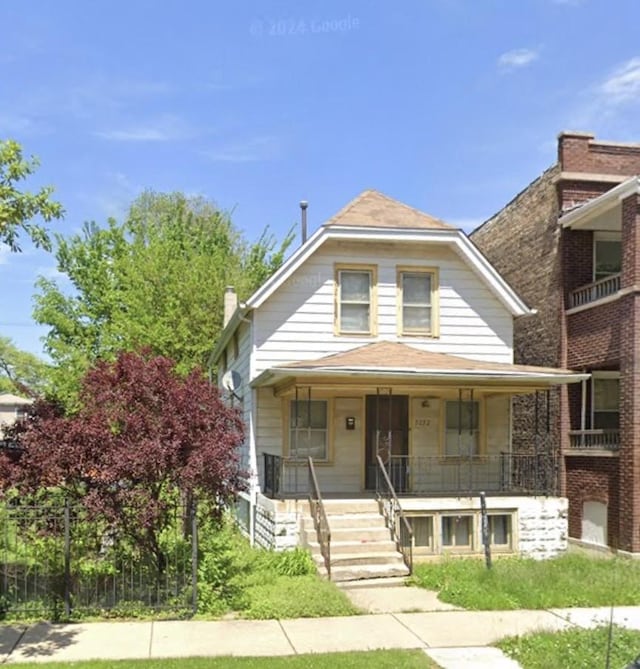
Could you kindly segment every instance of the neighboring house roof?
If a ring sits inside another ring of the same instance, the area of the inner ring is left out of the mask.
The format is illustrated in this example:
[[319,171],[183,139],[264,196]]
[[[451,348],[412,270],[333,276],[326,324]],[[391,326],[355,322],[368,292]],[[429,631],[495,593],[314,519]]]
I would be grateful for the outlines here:
[[391,198],[375,190],[366,190],[354,199],[324,224],[325,227],[330,225],[402,229],[455,229],[454,227],[430,215]]
[[563,227],[570,227],[578,229],[588,224],[596,217],[602,214],[616,206],[624,199],[634,194],[640,194],[640,178],[635,175],[617,186],[594,198],[563,213],[560,218],[560,222]]
[[29,405],[33,403],[32,399],[28,399],[14,395],[10,393],[4,393],[0,395],[0,405],[8,405],[17,406]]
[[253,385],[270,385],[291,377],[316,376],[340,376],[347,377],[391,375],[397,377],[436,381],[500,381],[516,382],[523,385],[544,386],[562,383],[570,383],[587,379],[589,375],[562,369],[479,361],[453,355],[419,350],[408,345],[394,342],[379,342],[358,347],[348,351],[323,357],[315,360],[294,362],[275,366],[265,371],[256,378]]
[[431,243],[449,246],[467,263],[489,289],[514,317],[533,313],[484,256],[462,231],[376,191],[366,190],[322,226],[286,260],[280,268],[244,303],[240,304],[224,329],[210,357],[210,362],[215,363],[230,340],[233,333],[247,314],[252,310],[258,308],[311,256],[328,240],[384,242]]

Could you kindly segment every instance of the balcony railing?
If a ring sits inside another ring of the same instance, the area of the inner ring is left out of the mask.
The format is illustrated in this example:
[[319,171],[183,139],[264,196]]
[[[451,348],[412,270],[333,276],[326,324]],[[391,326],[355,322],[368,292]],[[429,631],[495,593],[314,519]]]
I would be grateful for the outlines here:
[[570,297],[570,308],[582,306],[617,293],[620,289],[620,274],[615,274],[581,287],[571,292]]
[[574,430],[569,432],[570,442],[570,449],[575,450],[590,450],[594,451],[599,450],[614,451],[618,451],[620,446],[620,431],[616,429],[595,429],[591,430]]
[[274,499],[301,497],[306,497],[308,492],[308,461],[264,453],[263,484],[262,488],[265,495]]

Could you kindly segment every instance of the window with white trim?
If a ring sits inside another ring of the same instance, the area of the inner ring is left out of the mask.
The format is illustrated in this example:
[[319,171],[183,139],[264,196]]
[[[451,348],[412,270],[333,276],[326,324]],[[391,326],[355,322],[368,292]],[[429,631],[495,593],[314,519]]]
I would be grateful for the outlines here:
[[512,519],[512,514],[488,514],[488,520],[490,545],[497,548],[510,549],[512,545],[512,529],[511,525]]
[[370,268],[337,268],[337,329],[339,333],[350,334],[372,334],[374,329],[372,320],[373,306],[374,270]]
[[480,441],[479,426],[480,402],[475,400],[456,401],[445,401],[445,435],[444,456],[449,457],[473,457],[479,455],[479,445]]
[[415,270],[411,269],[398,271],[398,278],[400,298],[400,335],[425,335],[434,334],[434,294],[436,287],[436,277],[434,271]]
[[434,520],[432,516],[424,515],[409,515],[407,518],[413,532],[413,542],[414,547],[418,553],[430,553],[434,551],[434,535],[433,528]]
[[615,371],[594,371],[592,375],[592,425],[593,429],[619,429],[619,403],[620,385],[619,372]]
[[473,515],[443,515],[441,518],[441,539],[443,548],[447,549],[452,548],[458,548],[473,549]]
[[310,456],[315,460],[328,461],[328,400],[291,400],[289,415],[289,455],[296,459],[305,459]]

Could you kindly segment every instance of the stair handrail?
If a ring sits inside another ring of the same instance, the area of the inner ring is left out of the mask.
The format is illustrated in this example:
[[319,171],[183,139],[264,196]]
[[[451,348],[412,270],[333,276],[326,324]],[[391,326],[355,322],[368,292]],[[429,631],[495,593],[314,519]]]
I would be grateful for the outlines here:
[[308,460],[309,482],[309,500],[310,510],[314,525],[322,557],[323,557],[328,579],[331,580],[331,562],[330,555],[331,533],[317,478],[312,458],[309,455]]
[[392,538],[402,555],[410,574],[413,574],[413,532],[397,496],[380,455],[376,455],[378,470],[381,475],[385,490],[381,490],[379,485],[376,486],[376,493],[383,510],[384,517],[391,532]]

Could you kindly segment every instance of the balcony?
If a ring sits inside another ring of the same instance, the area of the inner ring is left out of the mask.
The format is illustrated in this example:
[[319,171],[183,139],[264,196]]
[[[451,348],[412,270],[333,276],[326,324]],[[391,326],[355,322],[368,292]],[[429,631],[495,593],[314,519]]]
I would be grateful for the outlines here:
[[573,430],[569,432],[570,444],[570,450],[569,455],[611,455],[617,453],[620,446],[620,431],[617,429],[593,429],[591,430]]
[[615,274],[581,287],[571,292],[569,298],[569,308],[581,307],[596,301],[616,294],[620,289],[620,274]]

